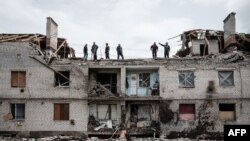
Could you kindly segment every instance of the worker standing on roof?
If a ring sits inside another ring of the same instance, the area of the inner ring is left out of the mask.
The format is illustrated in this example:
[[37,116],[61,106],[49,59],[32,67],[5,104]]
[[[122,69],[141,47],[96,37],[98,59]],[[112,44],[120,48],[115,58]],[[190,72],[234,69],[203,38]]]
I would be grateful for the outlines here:
[[120,55],[122,58],[123,60],[124,58],[122,48],[120,44],[118,44],[116,51],[117,49],[117,58],[118,60]]
[[98,47],[95,43],[94,41],[91,49],[91,51],[94,57],[94,60],[97,60],[97,51]]
[[87,61],[88,55],[88,48],[86,43],[83,49],[84,57],[83,56],[84,61]]
[[156,59],[157,57],[158,46],[157,46],[155,42],[153,43],[155,44],[151,45],[151,48],[153,59]]
[[165,45],[160,43],[159,44],[164,47],[164,56],[165,60],[167,55],[167,58],[169,58],[170,46],[169,47],[168,42],[166,42]]
[[105,51],[106,59],[110,59],[109,54],[110,48],[107,42],[106,44]]

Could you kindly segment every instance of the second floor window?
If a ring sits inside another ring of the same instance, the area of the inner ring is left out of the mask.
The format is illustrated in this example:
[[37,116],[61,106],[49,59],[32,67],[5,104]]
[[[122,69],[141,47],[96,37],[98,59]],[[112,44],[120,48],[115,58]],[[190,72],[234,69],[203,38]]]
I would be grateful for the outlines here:
[[220,86],[233,86],[234,84],[234,72],[232,71],[220,71],[218,72],[219,82]]
[[68,71],[59,71],[59,73],[55,73],[55,86],[62,87],[69,87],[70,83],[70,72]]
[[26,87],[26,71],[11,71],[11,87]]
[[194,72],[190,71],[180,71],[179,74],[179,87],[186,88],[193,88],[195,87],[194,82],[194,77],[195,79],[194,74]]
[[150,73],[140,73],[139,76],[139,87],[149,87],[150,85]]

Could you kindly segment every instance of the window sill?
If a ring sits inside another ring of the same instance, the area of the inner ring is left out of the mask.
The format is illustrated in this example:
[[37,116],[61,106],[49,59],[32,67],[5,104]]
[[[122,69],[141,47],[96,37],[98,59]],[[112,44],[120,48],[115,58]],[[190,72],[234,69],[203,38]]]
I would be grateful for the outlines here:
[[57,88],[70,88],[70,86],[54,86]]

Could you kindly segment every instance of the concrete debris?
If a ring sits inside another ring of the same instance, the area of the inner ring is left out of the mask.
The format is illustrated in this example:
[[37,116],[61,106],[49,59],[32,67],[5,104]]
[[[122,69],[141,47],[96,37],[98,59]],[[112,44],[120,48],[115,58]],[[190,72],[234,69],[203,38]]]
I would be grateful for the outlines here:
[[226,61],[229,62],[235,62],[239,60],[244,60],[245,57],[244,56],[241,52],[235,51],[234,51],[231,53],[224,54],[226,55],[222,58]]
[[102,124],[94,129],[94,131],[96,131],[100,130],[100,129],[105,127],[106,125],[106,123],[102,123]]
[[99,83],[98,83],[92,88],[94,89],[90,90],[89,95],[91,97],[100,96],[111,97],[115,97],[115,94],[114,94],[108,89],[106,87]]

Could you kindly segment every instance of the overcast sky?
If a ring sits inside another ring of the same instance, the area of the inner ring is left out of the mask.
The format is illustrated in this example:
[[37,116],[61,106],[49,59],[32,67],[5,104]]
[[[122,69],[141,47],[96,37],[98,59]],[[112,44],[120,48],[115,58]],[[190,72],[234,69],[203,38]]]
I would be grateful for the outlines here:
[[[155,42],[165,43],[171,37],[178,35],[186,30],[197,29],[208,29],[223,30],[223,21],[230,12],[236,12],[236,32],[250,33],[250,0],[0,0],[0,33],[37,33],[46,34],[46,17],[51,16],[58,24],[58,36],[66,38],[71,47],[75,49],[78,57],[82,56],[82,46],[87,43],[90,48],[94,40],[99,47],[98,54],[104,56],[104,48],[106,42],[110,44],[111,50],[110,49],[111,58],[116,58],[116,47],[119,42],[122,45],[125,58],[151,58],[150,46]],[[171,48],[171,55],[173,55],[180,46],[179,38],[169,41]],[[163,47],[159,47],[158,56],[163,58]]]

